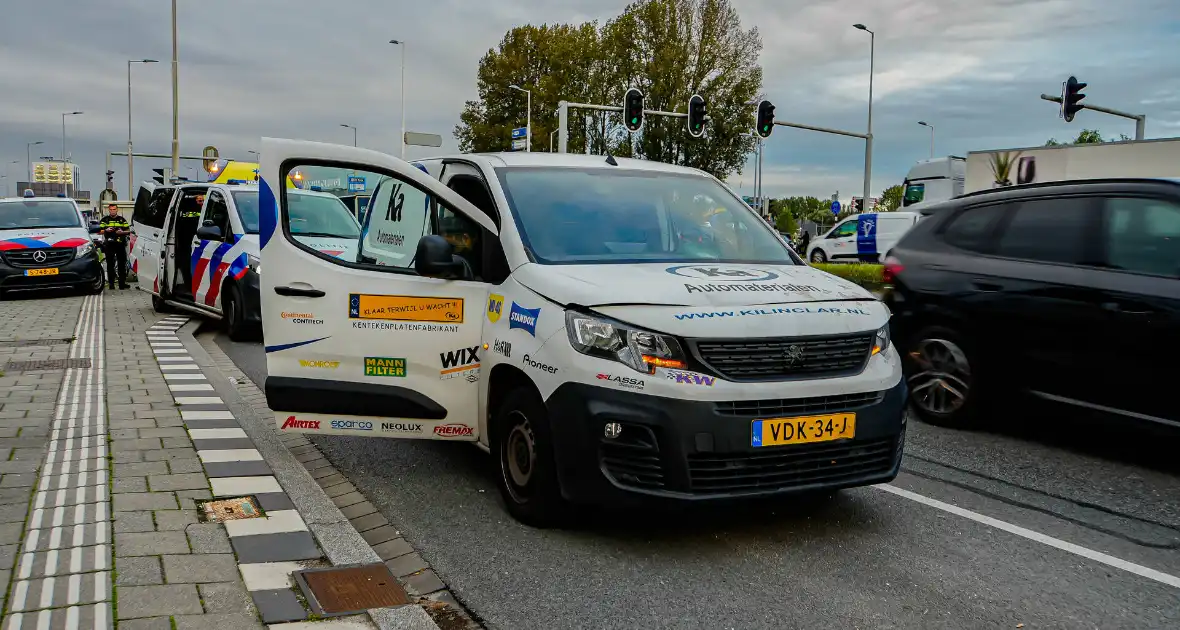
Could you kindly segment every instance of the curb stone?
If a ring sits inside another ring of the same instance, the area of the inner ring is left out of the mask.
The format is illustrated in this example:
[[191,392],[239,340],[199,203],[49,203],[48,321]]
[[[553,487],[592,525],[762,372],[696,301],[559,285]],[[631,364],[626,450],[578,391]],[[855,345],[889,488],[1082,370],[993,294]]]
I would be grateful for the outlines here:
[[274,427],[273,414],[266,406],[265,396],[207,336],[197,336],[197,322],[185,326],[183,342],[198,364],[210,374],[215,394],[221,398],[266,461],[317,539],[327,558],[334,565],[385,562],[412,600],[416,597],[419,605],[367,611],[381,629],[439,630],[436,620],[446,623],[442,630],[467,630],[480,628],[462,608],[429,566],[369,502],[352,487],[302,434],[280,435]]

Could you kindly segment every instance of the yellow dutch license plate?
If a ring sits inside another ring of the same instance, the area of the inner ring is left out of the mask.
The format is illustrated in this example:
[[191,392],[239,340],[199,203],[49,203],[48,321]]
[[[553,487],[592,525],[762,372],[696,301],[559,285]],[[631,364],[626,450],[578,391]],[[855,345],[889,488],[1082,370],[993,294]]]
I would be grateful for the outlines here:
[[844,413],[818,416],[754,420],[752,424],[751,437],[751,446],[758,447],[813,443],[849,439],[855,436],[856,413]]
[[45,276],[58,275],[60,269],[54,268],[47,268],[43,269],[30,269],[25,271],[25,276]]

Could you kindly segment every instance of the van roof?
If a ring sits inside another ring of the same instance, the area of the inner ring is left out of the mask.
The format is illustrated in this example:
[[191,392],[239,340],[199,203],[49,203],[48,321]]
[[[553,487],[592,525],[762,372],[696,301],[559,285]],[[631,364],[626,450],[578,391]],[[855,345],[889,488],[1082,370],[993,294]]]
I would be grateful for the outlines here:
[[615,157],[616,166],[607,163],[607,156],[564,153],[528,152],[476,153],[492,162],[493,166],[510,168],[519,167],[607,168],[621,168],[625,169],[687,174],[704,175],[703,170],[641,159]]

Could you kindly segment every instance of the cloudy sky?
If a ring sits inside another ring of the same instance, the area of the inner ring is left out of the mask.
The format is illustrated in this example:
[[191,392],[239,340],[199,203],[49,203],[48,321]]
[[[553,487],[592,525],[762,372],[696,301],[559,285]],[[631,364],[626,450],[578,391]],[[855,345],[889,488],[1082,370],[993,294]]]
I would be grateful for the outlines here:
[[[865,130],[869,71],[869,35],[850,26],[861,21],[876,31],[873,194],[901,180],[911,165],[929,154],[929,130],[916,124],[921,119],[936,125],[936,155],[1042,144],[1047,138],[1070,139],[1084,127],[1097,128],[1107,137],[1133,133],[1133,121],[1083,111],[1071,125],[1058,119],[1056,105],[1039,100],[1040,93],[1056,93],[1069,73],[1089,83],[1087,102],[1147,114],[1147,137],[1180,137],[1180,0],[782,0],[733,0],[745,25],[758,25],[764,42],[765,95],[776,104],[779,120],[857,131]],[[392,38],[408,40],[406,105],[408,129],[444,135],[443,150],[410,148],[409,158],[457,150],[451,133],[465,100],[474,97],[477,60],[515,24],[605,20],[621,11],[627,0],[437,0],[421,3],[380,0],[179,0],[181,154],[194,155],[211,143],[225,156],[249,160],[262,135],[350,143],[353,134],[340,123],[358,126],[361,146],[396,153],[400,122],[399,49],[385,42]],[[15,181],[24,167],[27,142],[45,141],[33,149],[32,158],[62,153],[61,112],[82,110],[67,121],[67,151],[82,166],[84,188],[101,191],[106,151],[125,150],[127,130],[126,59],[155,58],[164,63],[133,67],[135,151],[169,153],[171,140],[170,3],[163,0],[76,0],[68,6],[36,0],[4,0],[0,18],[0,162]],[[864,141],[778,127],[767,144],[764,172],[768,195],[859,195],[863,175]],[[732,186],[752,194],[752,163],[731,180]],[[125,158],[115,158],[115,184],[125,199]],[[137,182],[167,160],[137,160]]]

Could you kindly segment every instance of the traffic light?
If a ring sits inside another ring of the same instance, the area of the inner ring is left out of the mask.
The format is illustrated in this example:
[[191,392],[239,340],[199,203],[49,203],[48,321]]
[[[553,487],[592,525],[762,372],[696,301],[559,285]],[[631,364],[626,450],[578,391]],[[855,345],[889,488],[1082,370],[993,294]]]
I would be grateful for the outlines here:
[[623,107],[624,123],[628,131],[633,132],[637,132],[642,127],[643,121],[644,97],[641,91],[632,87],[626,93]]
[[1085,107],[1079,103],[1086,97],[1081,91],[1087,87],[1086,83],[1079,82],[1074,76],[1070,76],[1067,81],[1063,82],[1062,95],[1061,114],[1066,122],[1072,122],[1075,115]]
[[152,168],[154,174],[153,179],[156,183],[161,184],[165,183],[164,171],[166,170],[163,168]]
[[703,135],[707,114],[707,104],[705,100],[702,96],[694,94],[689,100],[688,107],[688,130],[690,135],[695,138],[699,138]]
[[774,124],[774,114],[775,106],[766,100],[762,100],[758,105],[757,116],[757,133],[763,138],[767,138],[771,135]]

